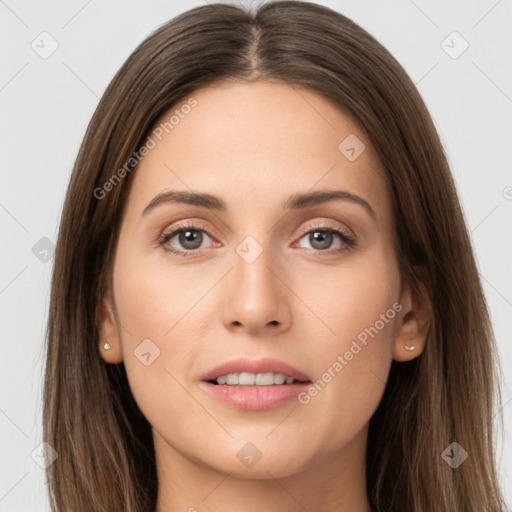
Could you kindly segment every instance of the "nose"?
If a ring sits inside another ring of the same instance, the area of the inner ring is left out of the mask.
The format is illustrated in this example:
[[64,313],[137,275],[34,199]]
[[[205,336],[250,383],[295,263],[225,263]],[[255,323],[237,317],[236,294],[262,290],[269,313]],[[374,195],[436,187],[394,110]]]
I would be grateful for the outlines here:
[[253,335],[267,336],[284,332],[290,328],[292,319],[290,303],[293,294],[286,285],[287,279],[284,266],[278,263],[269,250],[264,250],[254,261],[234,253],[234,267],[227,277],[228,281],[222,311],[222,319],[227,329],[238,333],[243,332]]

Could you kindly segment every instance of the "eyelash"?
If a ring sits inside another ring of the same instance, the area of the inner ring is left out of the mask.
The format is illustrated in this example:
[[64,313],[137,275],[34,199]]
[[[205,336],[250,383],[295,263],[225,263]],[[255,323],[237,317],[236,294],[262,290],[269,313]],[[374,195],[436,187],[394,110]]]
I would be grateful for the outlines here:
[[[350,236],[336,228],[334,224],[324,221],[324,224],[312,224],[305,226],[300,235],[299,240],[309,233],[316,231],[320,231],[324,233],[333,233],[339,236],[345,247],[335,249],[321,250],[310,249],[318,253],[330,255],[353,249],[356,244],[356,240]],[[199,249],[191,250],[183,250],[174,248],[171,246],[164,247],[170,239],[180,232],[189,230],[196,231],[202,231],[212,238],[213,238],[204,224],[197,222],[195,223],[184,223],[174,227],[172,231],[162,233],[158,239],[158,244],[164,248],[167,252],[182,256],[187,256],[191,253],[197,253]]]

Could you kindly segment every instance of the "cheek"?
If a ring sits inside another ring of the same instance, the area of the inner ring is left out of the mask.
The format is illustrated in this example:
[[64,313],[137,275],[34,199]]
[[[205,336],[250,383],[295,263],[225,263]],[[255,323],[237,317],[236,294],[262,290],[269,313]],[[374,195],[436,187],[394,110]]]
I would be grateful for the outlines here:
[[[118,313],[125,323],[123,333],[127,348],[141,341],[141,337],[154,339],[155,343],[165,345],[175,332],[181,328],[181,322],[190,315],[194,315],[194,307],[207,290],[209,281],[207,277],[201,278],[197,269],[174,265],[167,260],[165,254],[155,253],[154,257],[137,253],[132,247],[126,246],[123,250],[121,245],[120,253],[124,255],[116,261],[114,273],[114,288]],[[194,339],[191,332],[188,339]]]
[[[375,250],[363,255],[352,256],[339,264],[328,267],[304,268],[290,274],[288,282],[302,304],[298,303],[298,309],[293,309],[302,314],[294,320],[304,323],[299,332],[305,327],[310,334],[311,340],[302,340],[312,347],[329,345],[329,350],[322,349],[323,353],[337,352],[350,348],[350,342],[358,337],[364,343],[364,337],[379,339],[378,346],[390,345],[389,340],[392,336],[390,325],[397,314],[392,306],[400,297],[400,277],[394,260],[382,250]],[[377,324],[378,333],[371,336],[366,330]],[[387,346],[389,355],[391,347]]]
[[[183,275],[176,272],[169,274],[169,269],[135,257],[132,252],[131,258],[126,257],[120,258],[116,262],[114,274],[114,287],[124,362],[131,390],[136,401],[144,414],[153,425],[156,420],[154,416],[165,418],[171,423],[175,416],[169,407],[174,402],[172,409],[180,406],[180,400],[185,400],[179,384],[183,380],[181,375],[177,375],[176,369],[189,367],[197,349],[193,342],[198,336],[195,331],[198,327],[190,320],[194,314],[193,306],[197,301],[197,294],[202,295],[200,287],[192,293],[186,288],[187,282]],[[125,255],[131,254],[125,249]]]
[[379,257],[360,261],[360,265],[340,267],[328,275],[319,275],[297,282],[301,296],[315,314],[304,326],[311,339],[306,348],[309,360],[314,361],[314,384],[298,399],[311,416],[319,417],[329,415],[324,422],[327,443],[318,447],[320,454],[341,445],[357,433],[371,417],[382,396],[392,360],[392,351],[398,313],[402,307],[398,302],[400,285],[398,271],[389,258]]

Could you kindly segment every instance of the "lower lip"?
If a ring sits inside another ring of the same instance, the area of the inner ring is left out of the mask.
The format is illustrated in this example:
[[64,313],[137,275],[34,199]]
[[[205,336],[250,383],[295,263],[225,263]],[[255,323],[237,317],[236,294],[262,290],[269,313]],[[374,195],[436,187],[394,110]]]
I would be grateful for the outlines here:
[[202,381],[200,384],[203,389],[225,404],[239,409],[253,411],[265,410],[278,407],[297,397],[299,393],[309,386],[311,383],[299,383],[265,386],[233,386],[213,384],[209,382]]

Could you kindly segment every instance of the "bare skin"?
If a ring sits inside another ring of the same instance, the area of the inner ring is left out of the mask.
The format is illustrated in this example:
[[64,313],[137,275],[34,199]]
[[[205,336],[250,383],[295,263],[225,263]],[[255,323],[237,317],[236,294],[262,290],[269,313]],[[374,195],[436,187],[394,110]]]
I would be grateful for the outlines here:
[[[100,311],[101,354],[107,364],[124,361],[133,395],[153,429],[159,481],[157,512],[193,511],[252,512],[366,512],[370,510],[366,494],[365,459],[368,424],[382,396],[392,360],[406,361],[418,356],[424,348],[431,317],[431,307],[425,292],[401,283],[394,246],[395,232],[390,195],[381,164],[370,142],[352,118],[314,92],[282,84],[225,82],[193,93],[198,105],[148,153],[130,179],[134,179],[122,221],[113,271],[113,302],[106,296]],[[241,357],[252,359],[274,357],[295,367],[317,382],[331,368],[331,379],[320,391],[301,402],[296,398],[269,410],[244,411],[220,402],[200,386],[201,376],[220,363]],[[354,200],[339,199],[288,211],[282,205],[293,194],[343,189],[369,202],[376,218]],[[142,214],[154,197],[169,190],[213,194],[228,204],[225,212],[194,205],[166,201]],[[351,133],[364,143],[365,149],[352,162],[337,146]],[[195,247],[177,234],[159,245],[161,233],[169,233],[184,220],[199,240]],[[383,325],[353,356],[343,356],[366,328]],[[317,232],[325,235],[326,226],[356,239],[352,248],[337,233],[326,239],[312,237]],[[144,365],[133,351],[147,338],[151,364]],[[250,467],[237,455],[244,446],[262,457]],[[249,264],[240,248],[253,253],[263,251]],[[338,356],[344,357],[341,371],[332,371]],[[165,249],[191,250],[187,256],[173,254]],[[105,339],[112,345],[108,352],[101,349]],[[256,242],[245,246],[248,235]]]

